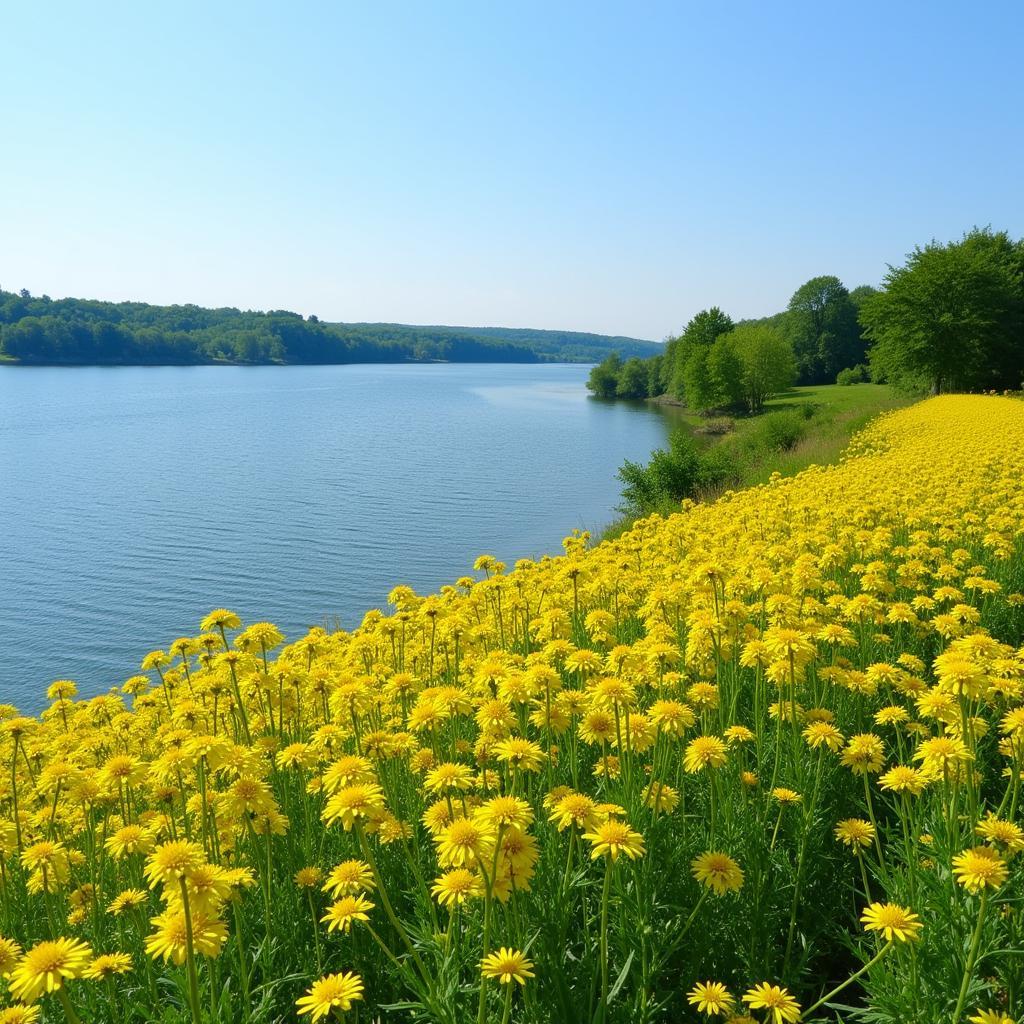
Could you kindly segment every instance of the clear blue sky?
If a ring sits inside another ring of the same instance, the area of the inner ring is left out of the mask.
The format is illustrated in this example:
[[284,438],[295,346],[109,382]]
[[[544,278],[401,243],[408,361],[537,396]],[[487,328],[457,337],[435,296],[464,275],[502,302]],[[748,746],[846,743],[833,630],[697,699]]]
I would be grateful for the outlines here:
[[1024,9],[1020,3],[497,3],[46,3],[7,5],[0,70],[4,143],[0,157],[0,286],[53,295],[293,309],[328,319],[564,328],[660,338],[712,303],[739,317],[775,312],[807,277],[834,272],[848,284],[874,283],[915,244],[987,223],[1024,235],[1021,49]]

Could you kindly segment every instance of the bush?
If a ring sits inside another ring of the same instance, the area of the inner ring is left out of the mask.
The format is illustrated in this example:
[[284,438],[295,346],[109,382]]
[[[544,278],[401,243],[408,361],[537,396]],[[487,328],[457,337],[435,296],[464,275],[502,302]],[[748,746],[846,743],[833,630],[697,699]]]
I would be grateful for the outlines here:
[[836,385],[848,386],[859,383],[867,382],[869,379],[869,374],[868,367],[863,364],[857,364],[856,366],[839,371],[836,377]]
[[668,450],[658,449],[653,452],[649,463],[645,465],[627,460],[616,474],[622,483],[623,511],[635,515],[645,515],[669,503],[677,502],[694,494],[700,479],[701,457],[694,442],[685,428],[679,428],[670,435]]

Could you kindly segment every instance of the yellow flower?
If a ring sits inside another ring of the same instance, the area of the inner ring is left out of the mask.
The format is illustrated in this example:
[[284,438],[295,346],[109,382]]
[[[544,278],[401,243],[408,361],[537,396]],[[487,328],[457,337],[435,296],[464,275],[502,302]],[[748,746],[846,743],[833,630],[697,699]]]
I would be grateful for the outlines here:
[[473,774],[472,769],[465,765],[452,763],[444,763],[428,771],[425,781],[425,788],[432,793],[449,793],[470,790],[473,786]]
[[294,876],[294,880],[297,886],[301,888],[315,888],[322,882],[324,875],[322,869],[316,866],[310,866],[299,869]]
[[532,823],[534,816],[529,804],[520,798],[512,796],[500,796],[490,799],[474,812],[474,817],[488,828],[509,827],[524,830]]
[[442,906],[460,905],[470,899],[482,897],[484,892],[480,877],[475,873],[464,868],[456,868],[437,878],[432,888],[432,893]]
[[143,906],[148,902],[149,896],[144,890],[134,889],[129,889],[121,892],[107,907],[107,911],[114,916],[119,916],[126,911]]
[[81,977],[87,967],[92,956],[92,950],[88,944],[77,939],[61,938],[54,941],[45,941],[38,944],[26,953],[11,975],[9,983],[11,994],[21,1002],[33,1003],[42,995],[60,989],[66,980]]
[[[156,931],[145,939],[145,948],[148,955],[155,960],[161,957],[166,961],[172,960],[179,965],[185,962],[186,957],[188,932],[184,910],[171,905],[162,913],[150,919]],[[203,912],[191,914],[193,946],[195,953],[212,958],[218,956],[227,937],[227,928],[220,919]]]
[[872,733],[856,734],[850,738],[841,755],[843,764],[855,774],[874,774],[880,770],[884,761],[884,744],[881,738]]
[[887,941],[909,942],[918,938],[918,933],[923,926],[916,914],[907,908],[894,904],[873,902],[862,912],[861,921],[867,931],[880,931]]
[[513,981],[525,986],[526,980],[535,976],[531,970],[533,964],[522,952],[504,947],[490,954],[481,961],[481,973],[485,978],[496,979],[502,984],[509,984]]
[[734,1002],[725,985],[719,982],[708,981],[696,984],[687,997],[690,1004],[697,1007],[698,1012],[711,1016],[724,1015],[731,1012]]
[[22,948],[16,941],[8,938],[0,937],[0,977],[9,978],[22,954]]
[[452,822],[435,840],[438,847],[438,859],[442,867],[472,867],[492,849],[494,838],[490,828],[473,819],[459,818]]
[[708,851],[693,859],[690,870],[697,881],[713,890],[720,896],[730,891],[737,891],[742,887],[744,880],[743,871],[733,859],[725,853],[714,851]]
[[584,831],[592,830],[599,822],[595,802],[584,794],[570,792],[560,798],[555,804],[548,819],[555,823],[559,831],[563,831],[567,827],[573,826]]
[[42,1008],[37,1005],[16,1004],[0,1011],[0,1024],[36,1024],[41,1020]]
[[875,828],[871,822],[860,819],[845,819],[837,824],[835,831],[836,838],[849,847],[854,854],[858,853],[862,849],[870,846],[875,836]]
[[958,882],[972,893],[977,893],[989,888],[995,889],[1002,885],[1009,873],[1006,864],[998,852],[987,846],[978,846],[963,852],[953,858],[953,872]]
[[151,886],[161,883],[176,888],[183,877],[206,861],[205,852],[201,846],[193,842],[181,840],[173,840],[162,844],[155,849],[148,859],[145,870],[145,875]]
[[879,784],[882,789],[889,791],[917,796],[921,794],[928,783],[928,779],[923,771],[904,765],[897,765],[880,776]]
[[296,1004],[299,1015],[309,1013],[313,1022],[330,1015],[335,1008],[345,1013],[350,1010],[354,1002],[363,999],[363,983],[361,977],[353,972],[325,975],[313,984],[304,996],[297,1000]]
[[116,861],[130,854],[141,853],[148,853],[153,849],[154,841],[151,835],[139,825],[128,825],[119,829],[107,839],[104,846]]
[[617,859],[620,853],[624,853],[633,861],[644,854],[645,848],[643,837],[629,827],[626,823],[614,819],[610,819],[598,825],[590,832],[584,833],[584,838],[592,844],[591,858],[596,859],[606,853],[613,861]]
[[727,748],[725,742],[714,736],[701,736],[694,739],[687,745],[684,757],[684,768],[689,773],[697,773],[706,768],[718,768],[725,764],[727,758],[726,754]]
[[342,898],[330,906],[321,921],[328,924],[328,931],[340,930],[346,934],[350,931],[352,923],[356,921],[368,921],[369,917],[366,912],[374,907],[373,903],[361,896],[353,896],[349,895]]
[[370,866],[365,861],[352,859],[342,862],[332,869],[322,887],[323,891],[336,898],[342,895],[368,891],[376,887]]
[[215,609],[201,620],[200,628],[202,632],[212,632],[216,630],[232,630],[240,628],[241,620],[237,614],[225,609]]
[[95,980],[103,980],[112,976],[129,973],[133,968],[131,955],[119,953],[104,954],[95,958],[84,972],[84,977]]
[[800,1019],[800,1006],[785,988],[763,982],[751,988],[741,999],[753,1009],[762,1009],[768,1011],[768,1017],[776,1024],[792,1024]]
[[993,814],[990,814],[976,826],[976,833],[987,841],[1011,853],[1024,849],[1024,830],[1015,823],[1000,819]]
[[803,735],[807,743],[814,749],[824,747],[833,752],[837,751],[842,747],[844,740],[843,734],[832,723],[821,721],[814,721],[803,730]]
[[969,1017],[968,1020],[971,1024],[1017,1024],[1015,1019],[997,1010],[989,1009],[984,1009]]
[[340,821],[345,831],[349,831],[358,823],[369,822],[381,816],[385,808],[383,790],[374,782],[343,787],[329,799],[322,813],[322,817],[326,824],[330,825]]

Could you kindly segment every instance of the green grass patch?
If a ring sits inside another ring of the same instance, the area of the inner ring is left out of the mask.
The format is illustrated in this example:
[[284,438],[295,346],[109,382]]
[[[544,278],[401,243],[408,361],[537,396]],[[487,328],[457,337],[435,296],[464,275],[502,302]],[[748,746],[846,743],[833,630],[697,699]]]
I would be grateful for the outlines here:
[[826,465],[837,460],[853,435],[878,414],[910,404],[914,400],[897,394],[886,385],[865,383],[846,386],[828,385],[795,388],[768,401],[761,413],[730,418],[701,416],[684,409],[673,409],[669,414],[675,425],[668,448],[654,453],[647,465],[626,463],[619,472],[623,487],[622,517],[602,532],[602,539],[614,538],[629,528],[637,518],[654,513],[668,514],[677,510],[681,499],[712,500],[727,489],[755,485],[767,481],[775,472],[790,476],[812,465]]

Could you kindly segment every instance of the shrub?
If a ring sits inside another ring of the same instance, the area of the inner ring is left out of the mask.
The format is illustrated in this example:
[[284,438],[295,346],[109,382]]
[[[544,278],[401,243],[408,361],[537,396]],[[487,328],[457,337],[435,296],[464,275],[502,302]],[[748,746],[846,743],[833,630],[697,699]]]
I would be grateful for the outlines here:
[[863,364],[857,364],[856,366],[839,371],[836,377],[836,385],[847,386],[868,381],[869,377],[868,367]]

